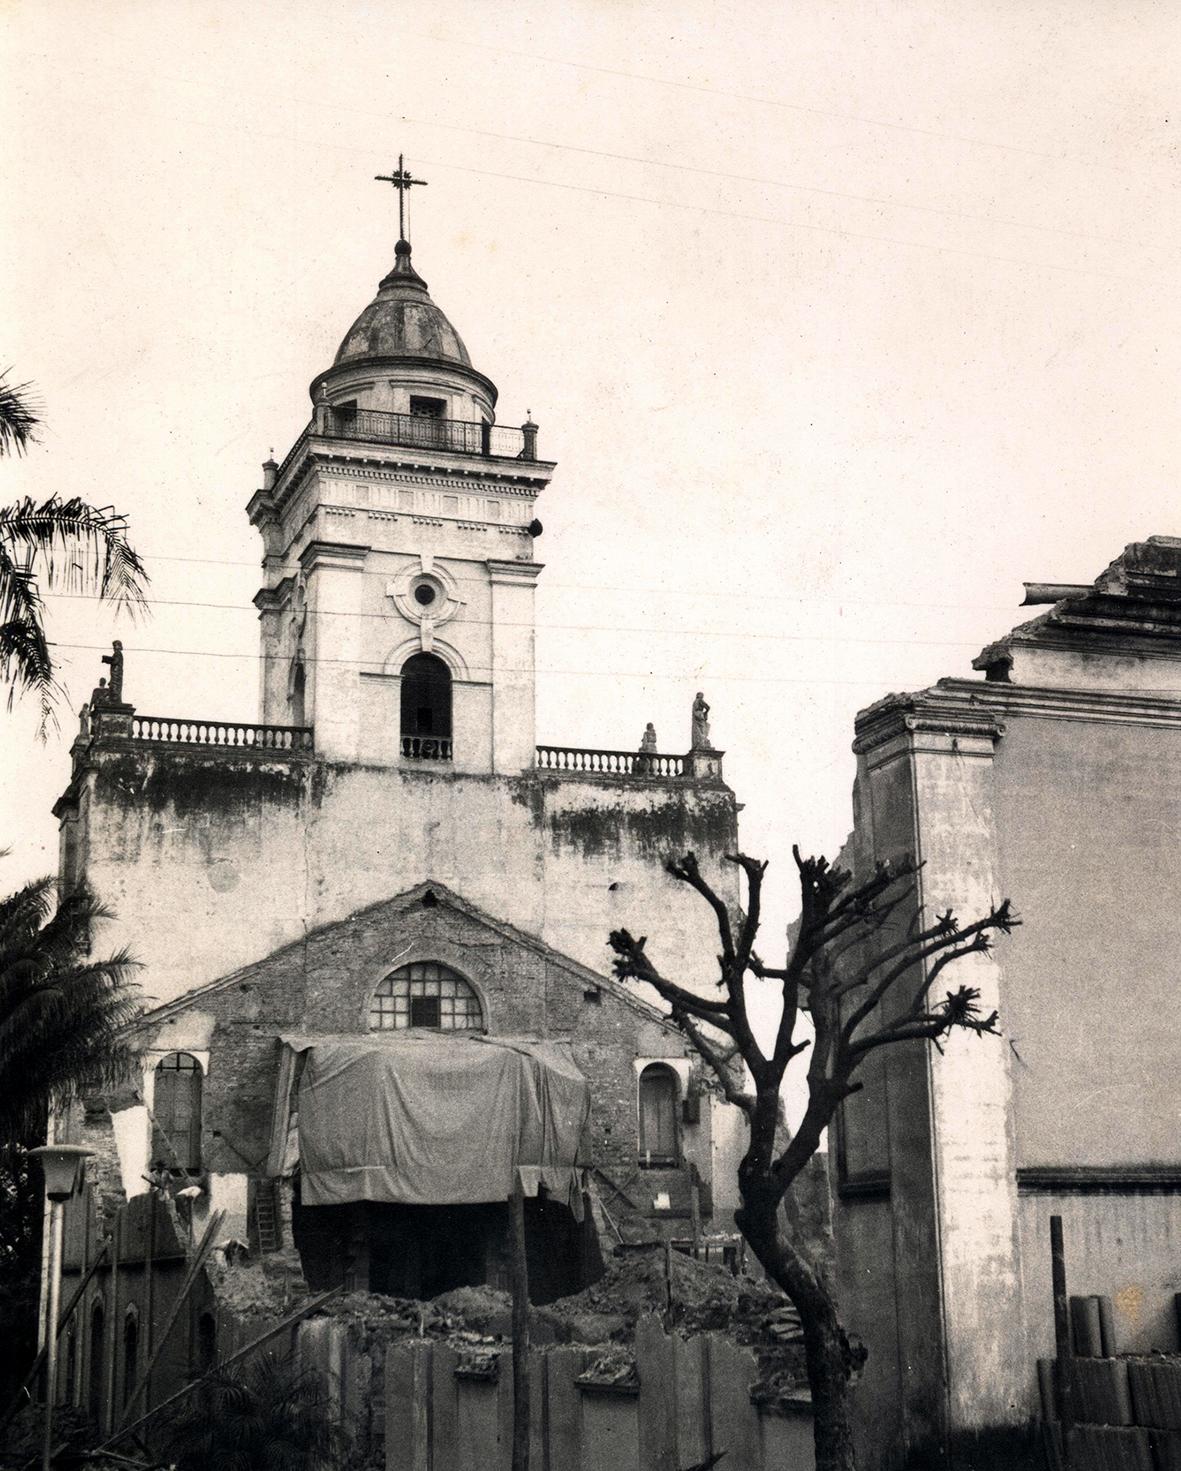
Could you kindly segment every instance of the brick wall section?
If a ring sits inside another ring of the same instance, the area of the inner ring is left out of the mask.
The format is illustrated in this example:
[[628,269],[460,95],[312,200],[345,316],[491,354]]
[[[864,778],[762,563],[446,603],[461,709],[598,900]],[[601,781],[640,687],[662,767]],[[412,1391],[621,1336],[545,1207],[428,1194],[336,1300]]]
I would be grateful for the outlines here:
[[[592,1089],[591,1148],[593,1162],[620,1180],[637,1168],[637,1057],[688,1057],[689,1049],[675,1029],[658,1020],[649,1007],[633,1003],[611,984],[451,902],[442,890],[421,888],[411,896],[375,906],[317,932],[193,998],[190,1005],[216,1017],[203,1102],[203,1161],[215,1173],[257,1173],[269,1150],[282,1035],[289,1034],[368,1034],[368,1009],[374,988],[388,972],[410,962],[431,960],[450,966],[471,982],[482,998],[491,1034],[567,1042]],[[707,1170],[709,1118],[705,1109],[702,1124],[684,1126],[685,1152]],[[170,1027],[183,1024],[184,1003],[177,1003],[151,1032],[150,1046],[167,1047]],[[661,1184],[638,1194],[650,1197]]]

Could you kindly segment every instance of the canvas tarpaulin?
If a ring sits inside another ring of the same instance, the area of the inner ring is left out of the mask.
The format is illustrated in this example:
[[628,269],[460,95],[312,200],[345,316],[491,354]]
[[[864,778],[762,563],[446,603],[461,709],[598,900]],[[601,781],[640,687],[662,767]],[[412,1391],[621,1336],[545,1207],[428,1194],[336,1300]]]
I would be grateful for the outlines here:
[[474,1037],[301,1041],[306,1056],[298,1091],[298,1132],[302,1202],[308,1206],[364,1201],[410,1204],[470,1204],[507,1200],[518,1174],[527,1193],[536,1194],[540,1186],[562,1202],[579,1205],[577,1170],[590,1105],[588,1084],[565,1047],[554,1044]]

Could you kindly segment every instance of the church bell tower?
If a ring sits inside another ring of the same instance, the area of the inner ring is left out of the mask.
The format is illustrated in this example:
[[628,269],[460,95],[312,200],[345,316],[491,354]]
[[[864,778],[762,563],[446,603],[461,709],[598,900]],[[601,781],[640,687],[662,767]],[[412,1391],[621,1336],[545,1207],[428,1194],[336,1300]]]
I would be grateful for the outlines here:
[[[264,539],[264,584],[255,598],[261,621],[261,723],[314,727],[317,754],[330,761],[481,773],[518,774],[534,761],[534,588],[542,565],[534,560],[535,504],[555,466],[537,458],[537,427],[530,421],[518,428],[496,424],[497,387],[473,366],[468,350],[415,269],[402,222],[393,267],[345,336],[332,365],[311,382],[313,417],[279,466],[270,460],[247,512]],[[400,193],[417,182],[400,167],[389,179]]]

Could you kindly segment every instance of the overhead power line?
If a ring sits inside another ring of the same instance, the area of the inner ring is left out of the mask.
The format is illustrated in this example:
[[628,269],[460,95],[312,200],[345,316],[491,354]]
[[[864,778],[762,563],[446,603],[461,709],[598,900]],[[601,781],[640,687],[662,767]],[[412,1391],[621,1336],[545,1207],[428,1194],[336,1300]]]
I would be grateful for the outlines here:
[[[719,683],[747,683],[777,685],[827,685],[882,689],[885,682],[882,676],[857,680],[838,680],[822,677],[805,677],[738,675],[719,671],[705,671],[701,665],[672,673],[664,673],[654,670],[636,670],[500,666],[496,672],[507,674],[534,674],[538,676],[572,676],[605,679],[638,679],[690,683],[695,679],[706,678]],[[136,647],[125,652],[130,656],[152,655],[260,662],[264,655],[259,651],[249,653],[236,651],[156,647]],[[304,656],[304,665],[323,664],[375,671],[379,660],[332,658],[322,656]],[[50,640],[51,648],[78,651],[109,652],[109,644],[98,645]]]
[[1060,263],[1007,256],[973,249],[858,231],[704,205],[696,202],[663,200],[649,196],[492,170],[435,159],[422,159],[421,165],[573,192],[732,219],[774,225],[779,227],[857,240],[871,241],[942,254],[986,260],[995,263],[1122,281],[1140,285],[1168,285],[1165,278],[1135,276],[1091,266],[1073,266]]
[[1132,172],[1120,166],[1097,160],[1074,157],[1031,148],[1025,145],[953,133],[892,120],[865,116],[767,96],[739,92],[698,83],[646,74],[496,45],[483,40],[476,42],[460,37],[446,39],[435,38],[440,44],[466,46],[526,59],[533,64],[540,62],[642,82],[646,84],[724,97],[750,104],[797,112],[899,132],[1025,155],[1060,164],[1064,163],[1123,174]]
[[[694,629],[632,624],[621,621],[604,624],[538,622],[533,620],[486,619],[464,615],[456,621],[461,627],[535,628],[540,634],[553,630],[564,631],[644,634],[668,637],[711,637],[794,643],[844,643],[869,646],[921,646],[959,648],[973,641],[969,639],[883,638],[867,638],[846,634],[795,634],[751,631],[745,628],[714,628]],[[227,611],[258,616],[250,607],[237,604],[190,600],[148,598],[148,606],[170,606]],[[332,609],[315,611],[315,618],[334,617],[384,621],[392,621],[397,615],[386,611],[374,612]],[[46,597],[93,601],[93,594],[49,592]]]
[[[917,249],[943,255],[984,260],[997,264],[1152,286],[1171,284],[1165,277],[1138,276],[1091,266],[1080,266],[1004,255],[963,246],[946,245],[790,219],[710,206],[692,201],[660,199],[652,196],[477,167],[439,159],[415,159],[417,165],[565,191],[683,211],[847,239],[881,243],[905,249]],[[344,152],[380,163],[372,148],[331,142],[322,137],[303,137],[284,132],[253,128],[207,116],[201,119],[184,119],[203,127],[232,132],[235,138],[252,137],[273,139],[303,148]]]
[[[903,600],[865,599],[846,597],[793,596],[760,590],[746,594],[728,589],[714,591],[697,586],[681,588],[631,582],[626,584],[584,583],[546,577],[539,589],[585,590],[593,593],[616,592],[657,596],[724,600],[729,604],[746,600],[760,603],[777,602],[803,606],[898,608],[946,611],[1013,613],[1018,604],[976,604]],[[162,561],[208,566],[239,567],[261,571],[261,559],[204,558],[142,551],[145,562]],[[483,578],[469,578],[459,575],[455,581],[484,585]],[[292,574],[300,570],[296,564],[285,564],[276,569]],[[49,596],[66,596],[50,592]]]
[[[653,624],[628,624],[619,620],[608,624],[539,624],[535,619],[473,618],[465,614],[456,621],[462,628],[534,628],[539,632],[618,634],[655,634],[665,638],[738,638],[745,643],[751,640],[767,640],[773,643],[838,643],[863,644],[867,647],[915,646],[936,649],[959,649],[972,638],[861,638],[854,634],[802,634],[756,633],[746,628],[661,628]],[[240,603],[201,603],[178,597],[151,597],[146,601],[150,608],[207,608],[253,616],[258,614]],[[334,608],[316,609],[315,618],[362,618],[388,622],[397,617],[396,613]],[[93,601],[93,593],[48,593],[43,596]]]
[[747,183],[959,219],[1107,243],[1147,248],[1142,242],[1129,242],[1119,238],[1056,226],[984,215],[932,204],[922,204],[880,196],[861,194],[790,181],[617,152],[432,120],[414,118],[403,114],[402,122],[432,129],[523,144],[553,150],[743,183]]

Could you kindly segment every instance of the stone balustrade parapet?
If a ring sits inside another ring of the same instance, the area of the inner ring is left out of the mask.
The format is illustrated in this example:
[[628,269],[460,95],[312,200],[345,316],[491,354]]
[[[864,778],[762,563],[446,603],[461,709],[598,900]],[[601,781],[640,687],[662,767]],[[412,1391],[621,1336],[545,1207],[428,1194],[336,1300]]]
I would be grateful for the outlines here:
[[703,749],[695,750],[683,755],[645,751],[601,750],[539,744],[536,748],[535,768],[545,773],[574,777],[597,776],[632,778],[642,780],[673,780],[680,779],[721,781],[721,752]]
[[[216,746],[236,752],[314,752],[315,742],[311,725],[250,725],[240,721],[202,721],[169,715],[131,715],[126,723],[130,727],[117,733],[131,740],[166,746]],[[103,734],[106,719],[101,711],[97,717],[97,734]]]

